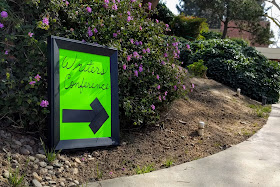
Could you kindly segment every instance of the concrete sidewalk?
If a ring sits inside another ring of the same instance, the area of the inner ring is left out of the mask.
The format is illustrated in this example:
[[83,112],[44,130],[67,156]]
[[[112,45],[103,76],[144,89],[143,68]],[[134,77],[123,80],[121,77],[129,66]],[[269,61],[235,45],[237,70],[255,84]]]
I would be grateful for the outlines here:
[[266,125],[253,136],[246,141],[241,143],[226,150],[211,156],[166,169],[156,171],[146,174],[117,178],[88,184],[89,187],[145,187],[156,186],[160,187],[187,186],[216,186],[233,186],[237,187],[250,186],[276,186],[280,186],[280,104],[276,104],[272,106],[272,111]]

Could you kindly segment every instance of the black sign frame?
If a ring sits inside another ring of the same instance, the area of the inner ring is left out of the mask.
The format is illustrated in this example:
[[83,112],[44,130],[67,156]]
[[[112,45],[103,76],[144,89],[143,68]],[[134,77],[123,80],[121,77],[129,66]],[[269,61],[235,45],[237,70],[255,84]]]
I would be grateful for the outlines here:
[[[97,147],[102,146],[119,145],[120,141],[119,122],[119,109],[118,86],[118,53],[117,49],[113,48],[105,47],[97,44],[87,43],[71,39],[54,36],[49,36],[47,40],[48,46],[48,98],[50,106],[50,112],[48,118],[48,146],[56,150]],[[60,108],[59,77],[59,49],[64,49],[98,55],[106,56],[110,57],[110,65],[111,87],[111,137],[105,138],[78,139],[70,140],[60,140]]]

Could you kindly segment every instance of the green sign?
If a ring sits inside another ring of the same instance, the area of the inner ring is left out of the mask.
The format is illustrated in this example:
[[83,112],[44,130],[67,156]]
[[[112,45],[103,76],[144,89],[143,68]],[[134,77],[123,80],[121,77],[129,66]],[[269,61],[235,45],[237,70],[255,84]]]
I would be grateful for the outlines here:
[[90,147],[110,145],[117,145],[119,142],[119,131],[118,116],[117,71],[117,50],[91,44],[84,44],[78,41],[55,37],[49,38],[49,63],[52,63],[49,67],[49,76],[53,78],[50,81],[52,89],[49,94],[49,98],[52,110],[51,113],[50,132],[51,140],[50,146],[56,149],[67,149],[85,147]]

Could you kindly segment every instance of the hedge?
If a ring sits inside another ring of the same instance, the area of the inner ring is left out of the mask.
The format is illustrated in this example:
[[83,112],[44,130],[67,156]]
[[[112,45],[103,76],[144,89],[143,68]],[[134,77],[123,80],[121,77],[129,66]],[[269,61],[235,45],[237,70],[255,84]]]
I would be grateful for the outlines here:
[[214,39],[212,40],[202,40],[193,42],[191,46],[191,51],[181,52],[180,60],[183,60],[186,67],[191,64],[200,60],[203,60],[205,65],[208,67],[207,76],[217,81],[236,89],[241,87],[242,93],[256,100],[261,101],[263,96],[267,97],[270,103],[274,103],[279,100],[280,82],[280,66],[278,62],[269,60],[254,48],[247,45],[246,42],[235,41],[228,39],[223,40],[219,39]]
[[40,130],[45,129],[48,110],[47,93],[47,60],[46,39],[49,34],[117,48],[118,52],[120,116],[122,125],[144,125],[153,122],[159,118],[159,111],[180,95],[185,94],[187,89],[183,82],[184,76],[183,68],[174,65],[182,64],[178,60],[180,51],[178,41],[175,37],[166,39],[160,36],[169,32],[171,28],[165,23],[149,19],[149,15],[153,13],[149,3],[143,7],[140,0],[107,1],[102,0],[88,1],[74,1],[50,0],[36,1],[0,1],[0,9],[1,15],[0,20],[1,26],[0,31],[0,74],[1,78],[0,87],[0,117],[6,123],[24,127],[28,130]]

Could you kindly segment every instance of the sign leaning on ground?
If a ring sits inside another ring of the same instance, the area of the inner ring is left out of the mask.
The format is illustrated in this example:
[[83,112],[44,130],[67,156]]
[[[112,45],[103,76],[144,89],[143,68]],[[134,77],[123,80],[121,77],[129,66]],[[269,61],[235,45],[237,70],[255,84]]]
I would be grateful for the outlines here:
[[81,148],[102,146],[119,145],[119,131],[118,86],[118,73],[117,50],[94,44],[85,43],[74,40],[53,36],[48,37],[48,90],[50,107],[49,124],[49,146],[55,150]]

